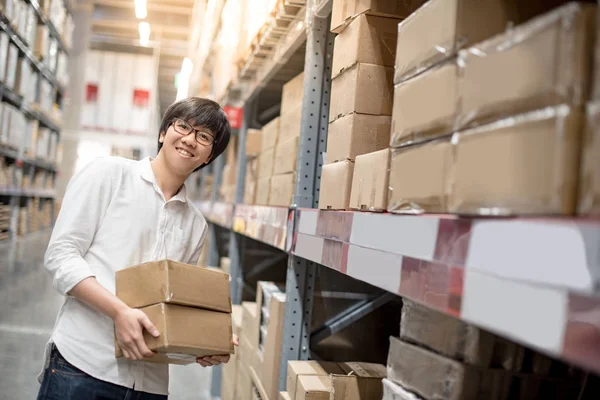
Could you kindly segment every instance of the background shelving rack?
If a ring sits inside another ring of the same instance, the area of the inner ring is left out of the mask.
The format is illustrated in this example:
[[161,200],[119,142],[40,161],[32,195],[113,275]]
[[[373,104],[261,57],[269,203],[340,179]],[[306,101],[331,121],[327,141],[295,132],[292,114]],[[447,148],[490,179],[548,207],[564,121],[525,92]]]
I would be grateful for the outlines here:
[[[447,215],[402,216],[361,212],[318,211],[319,185],[323,154],[326,150],[334,34],[329,31],[332,0],[308,1],[304,26],[291,39],[282,56],[272,58],[261,70],[264,81],[252,82],[221,101],[244,106],[244,122],[239,132],[236,193],[234,204],[218,203],[218,192],[225,160],[220,156],[212,168],[213,178],[212,201],[197,204],[210,223],[209,264],[218,265],[220,256],[228,255],[231,261],[232,301],[238,304],[242,301],[247,276],[253,277],[287,258],[286,305],[279,389],[284,390],[288,360],[318,358],[312,350],[318,343],[401,296],[416,300],[430,307],[501,335],[553,357],[600,374],[600,220],[576,218],[521,218],[507,219],[469,218]],[[290,70],[305,73],[301,131],[297,161],[296,186],[292,204],[289,208],[243,205],[246,160],[245,149],[247,128],[257,128],[257,102],[262,90],[268,90],[271,81],[282,81],[281,72]],[[315,288],[332,283],[315,282],[318,269],[328,270],[370,285],[373,290],[354,294],[357,301],[328,317],[323,326],[311,327]],[[274,255],[251,267],[244,259],[248,244],[255,241],[268,244]],[[213,378],[213,396],[220,393],[220,374],[217,368]],[[304,59],[298,64],[298,50],[304,51]]]

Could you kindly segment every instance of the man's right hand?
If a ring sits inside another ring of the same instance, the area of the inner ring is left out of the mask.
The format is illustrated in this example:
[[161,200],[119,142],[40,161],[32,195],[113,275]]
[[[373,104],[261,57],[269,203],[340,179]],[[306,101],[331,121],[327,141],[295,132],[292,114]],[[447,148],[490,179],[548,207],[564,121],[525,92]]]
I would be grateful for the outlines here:
[[143,337],[143,331],[146,330],[155,337],[159,337],[159,332],[144,312],[140,310],[127,307],[118,312],[114,320],[116,337],[118,343],[122,350],[125,357],[131,360],[141,360],[145,358],[154,356],[155,353],[148,348]]

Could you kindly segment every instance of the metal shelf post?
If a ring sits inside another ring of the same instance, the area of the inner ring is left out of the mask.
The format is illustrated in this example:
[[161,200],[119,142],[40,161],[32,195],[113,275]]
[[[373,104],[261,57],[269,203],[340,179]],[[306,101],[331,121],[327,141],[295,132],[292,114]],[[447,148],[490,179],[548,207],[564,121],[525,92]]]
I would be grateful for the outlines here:
[[[209,250],[208,261],[210,266],[216,266],[220,264],[219,241],[217,229],[214,224],[210,224],[209,227]],[[214,161],[213,166],[214,175],[212,198],[212,202],[217,202],[219,195],[219,191],[222,179],[222,174],[225,163],[225,155],[221,155]]]

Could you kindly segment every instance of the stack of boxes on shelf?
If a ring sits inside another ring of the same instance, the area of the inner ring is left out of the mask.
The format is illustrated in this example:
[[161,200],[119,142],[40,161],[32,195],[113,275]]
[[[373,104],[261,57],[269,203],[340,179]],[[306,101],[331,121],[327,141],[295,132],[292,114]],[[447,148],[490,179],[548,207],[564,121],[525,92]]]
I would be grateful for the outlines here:
[[384,400],[406,399],[441,399],[448,400],[481,399],[499,400],[540,398],[547,399],[577,398],[580,376],[561,362],[556,361],[454,318],[405,299],[402,311],[400,338],[391,337],[387,369],[387,378],[384,382]]
[[261,152],[258,157],[258,179],[256,187],[256,205],[268,205],[271,188],[271,182],[273,174],[275,158],[275,148],[278,142],[280,123],[280,118],[276,117],[264,126],[261,131]]
[[10,204],[0,203],[0,241],[5,240],[9,238],[10,218]]
[[0,115],[1,119],[0,130],[0,145],[3,145],[13,149],[18,149],[22,143],[23,136],[27,130],[28,121],[19,109],[7,103],[0,103]]
[[3,157],[0,157],[0,188],[8,188],[14,186],[15,168],[15,163],[9,163],[7,159]]
[[260,130],[254,129],[248,129],[246,135],[246,168],[244,197],[243,202],[246,204],[255,204],[256,201],[258,176],[258,166],[259,164],[258,157],[261,151],[262,134]]
[[226,150],[226,163],[223,169],[222,176],[222,182],[219,191],[219,200],[228,203],[233,203],[236,189],[237,167],[237,150],[238,142],[237,137],[231,137],[229,144]]

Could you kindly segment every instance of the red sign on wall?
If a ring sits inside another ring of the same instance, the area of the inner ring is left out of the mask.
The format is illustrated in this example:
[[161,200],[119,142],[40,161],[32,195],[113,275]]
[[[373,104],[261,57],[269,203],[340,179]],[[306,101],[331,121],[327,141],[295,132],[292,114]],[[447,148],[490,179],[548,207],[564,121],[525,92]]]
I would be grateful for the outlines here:
[[89,103],[95,103],[97,102],[98,94],[98,88],[97,84],[92,83],[88,83],[86,86],[86,102]]
[[232,129],[240,129],[242,125],[243,115],[243,108],[237,107],[225,106],[223,109],[225,112]]
[[134,89],[133,94],[133,103],[135,107],[144,108],[148,107],[149,103],[150,92],[148,90],[138,89]]

